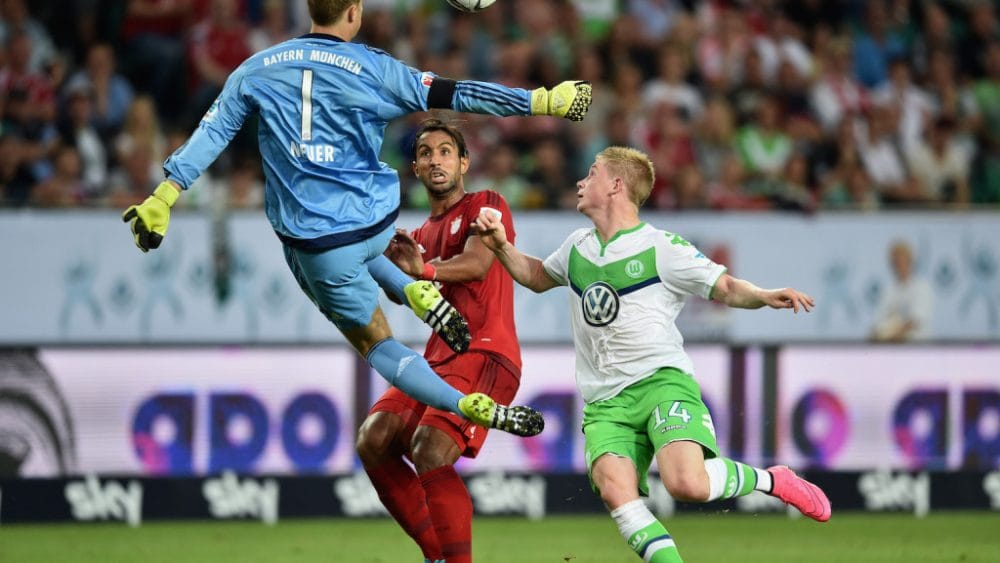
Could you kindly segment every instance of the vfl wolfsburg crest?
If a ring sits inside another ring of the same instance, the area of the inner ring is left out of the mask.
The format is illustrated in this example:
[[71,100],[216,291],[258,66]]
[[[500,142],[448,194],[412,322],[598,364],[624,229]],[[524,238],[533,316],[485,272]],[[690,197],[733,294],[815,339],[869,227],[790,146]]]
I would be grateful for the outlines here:
[[642,261],[637,259],[633,259],[628,262],[625,267],[625,272],[630,278],[637,279],[643,276],[645,269],[644,265]]
[[581,304],[584,320],[590,325],[596,327],[606,326],[616,319],[620,308],[620,304],[618,294],[612,286],[602,281],[598,281],[591,284],[584,289],[581,296]]

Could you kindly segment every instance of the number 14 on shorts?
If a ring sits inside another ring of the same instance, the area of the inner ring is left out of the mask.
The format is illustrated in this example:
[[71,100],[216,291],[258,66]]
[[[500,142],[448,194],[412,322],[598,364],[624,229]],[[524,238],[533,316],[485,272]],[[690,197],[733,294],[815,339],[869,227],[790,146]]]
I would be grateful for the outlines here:
[[[675,423],[671,426],[682,426],[686,427],[692,417],[688,409],[683,406],[683,401],[673,401],[667,412],[666,417],[662,414],[661,405],[657,405],[653,413],[655,421],[654,429],[659,429],[668,422],[668,418],[680,419],[683,423],[679,425]],[[713,422],[710,413],[706,412],[701,415],[703,425],[709,430],[713,437],[716,435]]]

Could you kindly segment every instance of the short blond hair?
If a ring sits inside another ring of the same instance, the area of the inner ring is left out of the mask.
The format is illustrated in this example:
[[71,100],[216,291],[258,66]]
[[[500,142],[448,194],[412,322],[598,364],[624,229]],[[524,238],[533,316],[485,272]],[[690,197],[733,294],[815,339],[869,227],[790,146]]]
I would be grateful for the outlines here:
[[613,175],[621,177],[626,185],[631,201],[640,208],[650,195],[655,178],[654,166],[646,154],[633,148],[620,146],[614,146],[603,149],[595,158],[603,161]]

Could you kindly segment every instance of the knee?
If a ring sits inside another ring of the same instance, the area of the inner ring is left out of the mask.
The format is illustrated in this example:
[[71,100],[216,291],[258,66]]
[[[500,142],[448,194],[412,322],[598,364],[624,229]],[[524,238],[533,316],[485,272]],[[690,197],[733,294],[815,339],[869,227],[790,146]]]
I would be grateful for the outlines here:
[[417,473],[422,474],[426,473],[447,465],[452,463],[441,449],[425,441],[415,440],[411,445],[411,454],[413,463]]
[[684,502],[706,502],[710,494],[710,487],[707,474],[704,470],[700,471],[691,470],[665,473],[661,476],[662,481],[668,492],[674,499]]
[[623,475],[607,472],[596,472],[594,475],[594,484],[598,488],[601,499],[608,507],[617,507],[636,498],[638,491],[634,479],[630,479]]
[[396,437],[394,428],[376,418],[368,417],[359,429],[356,445],[356,450],[361,460],[366,464],[378,461],[387,457],[391,454]]
[[409,445],[413,462],[418,474],[423,474],[445,466],[453,465],[461,455],[463,448],[451,436],[439,429],[429,426],[418,426]]

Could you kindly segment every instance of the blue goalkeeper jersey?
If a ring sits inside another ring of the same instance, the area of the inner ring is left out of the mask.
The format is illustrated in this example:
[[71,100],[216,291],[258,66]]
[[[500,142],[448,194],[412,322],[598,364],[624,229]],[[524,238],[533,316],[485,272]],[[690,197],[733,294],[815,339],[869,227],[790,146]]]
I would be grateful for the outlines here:
[[164,164],[165,175],[187,189],[220,154],[253,111],[259,114],[259,144],[266,184],[265,211],[272,226],[283,242],[301,248],[331,248],[366,239],[394,223],[401,202],[398,173],[378,159],[387,123],[397,117],[435,107],[502,116],[530,114],[530,91],[477,81],[453,81],[411,68],[383,51],[323,34],[308,34],[264,50],[247,59],[229,77],[223,89],[187,142],[169,157]]

